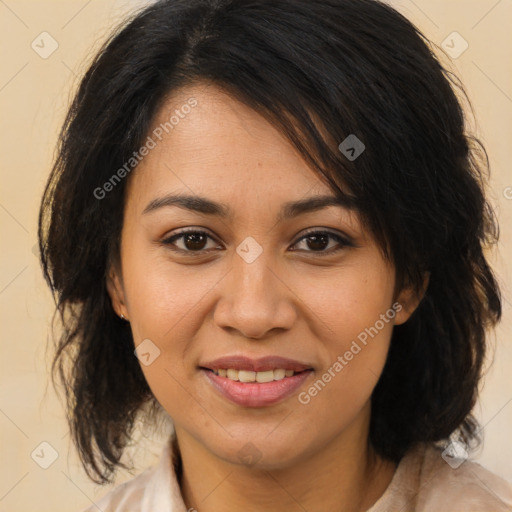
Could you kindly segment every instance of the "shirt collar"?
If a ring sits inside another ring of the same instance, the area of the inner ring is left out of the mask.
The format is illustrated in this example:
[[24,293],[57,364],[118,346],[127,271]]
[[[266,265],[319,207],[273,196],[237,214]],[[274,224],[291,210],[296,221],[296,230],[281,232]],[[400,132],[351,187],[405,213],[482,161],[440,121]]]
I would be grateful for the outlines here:
[[164,448],[154,474],[147,486],[141,505],[141,512],[187,512],[186,506],[183,500],[173,461],[180,455],[176,452],[177,446],[174,442],[174,435],[169,438]]

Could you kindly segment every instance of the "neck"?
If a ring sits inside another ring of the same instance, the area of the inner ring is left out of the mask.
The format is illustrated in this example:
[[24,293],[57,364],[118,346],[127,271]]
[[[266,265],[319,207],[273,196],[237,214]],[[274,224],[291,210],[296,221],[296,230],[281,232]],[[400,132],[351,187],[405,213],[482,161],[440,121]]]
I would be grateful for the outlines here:
[[367,430],[361,431],[358,424],[352,431],[334,439],[321,450],[310,455],[301,457],[299,461],[291,466],[268,469],[241,465],[221,459],[213,454],[201,443],[183,431],[176,429],[181,457],[180,485],[187,510],[195,509],[200,512],[217,512],[221,510],[250,510],[256,512],[279,512],[283,510],[317,512],[328,510],[338,510],[346,512],[363,512],[369,509],[383,493],[392,479],[396,465],[377,456],[367,441]]

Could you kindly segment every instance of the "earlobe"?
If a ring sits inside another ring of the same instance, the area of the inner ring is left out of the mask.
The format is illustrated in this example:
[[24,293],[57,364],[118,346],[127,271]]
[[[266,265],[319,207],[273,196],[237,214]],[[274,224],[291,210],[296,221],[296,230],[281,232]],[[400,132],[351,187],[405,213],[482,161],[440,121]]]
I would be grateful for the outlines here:
[[422,286],[420,291],[416,292],[412,286],[407,286],[403,287],[395,301],[400,305],[400,308],[396,308],[395,325],[399,325],[407,322],[419,305],[427,290],[430,278],[430,272],[424,272]]
[[122,318],[127,320],[128,314],[125,303],[124,291],[121,280],[116,270],[110,269],[107,276],[106,285],[107,291],[110,297],[112,304],[112,306],[117,315]]

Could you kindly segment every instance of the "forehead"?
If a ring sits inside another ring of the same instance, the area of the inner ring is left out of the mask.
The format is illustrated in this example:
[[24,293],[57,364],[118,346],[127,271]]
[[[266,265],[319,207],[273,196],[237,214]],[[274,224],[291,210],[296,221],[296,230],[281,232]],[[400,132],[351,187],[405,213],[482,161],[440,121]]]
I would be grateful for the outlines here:
[[[178,91],[168,98],[158,112],[153,123],[152,131],[163,129],[163,138],[158,145],[161,152],[156,152],[168,157],[172,153],[182,164],[184,160],[192,166],[197,162],[212,168],[229,162],[237,167],[227,170],[236,170],[241,173],[247,165],[252,171],[256,167],[262,167],[271,162],[275,163],[273,174],[276,179],[282,177],[288,168],[294,168],[299,172],[308,170],[302,158],[282,133],[257,112],[216,86],[198,86]],[[188,109],[186,107],[192,100],[195,106]],[[172,118],[172,127],[168,126]],[[305,172],[311,176],[315,174]]]
[[197,85],[176,92],[168,97],[155,116],[148,134],[156,144],[142,160],[133,176],[139,188],[158,186],[158,182],[165,182],[165,186],[178,185],[204,190],[235,189],[243,187],[245,191],[257,193],[260,189],[284,187],[292,194],[305,195],[313,186],[318,193],[332,193],[330,189],[307,164],[283,134],[258,113],[215,86]]
[[165,201],[166,196],[178,194],[205,198],[226,205],[224,217],[235,218],[237,212],[243,211],[245,216],[260,216],[270,210],[275,220],[283,219],[290,210],[289,203],[320,196],[334,196],[333,191],[309,166],[284,135],[257,112],[219,88],[209,85],[199,85],[179,90],[168,97],[154,118],[149,134],[156,144],[139,165],[130,180],[128,195],[130,203],[137,202],[136,210],[140,214]]

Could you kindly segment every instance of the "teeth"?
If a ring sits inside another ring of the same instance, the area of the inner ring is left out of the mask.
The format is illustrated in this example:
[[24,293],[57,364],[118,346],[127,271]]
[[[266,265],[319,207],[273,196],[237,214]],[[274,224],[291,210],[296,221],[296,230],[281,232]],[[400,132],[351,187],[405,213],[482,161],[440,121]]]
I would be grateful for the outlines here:
[[286,371],[283,369],[275,369],[274,372],[274,380],[281,380],[286,377],[285,376]]
[[238,380],[241,382],[255,382],[256,378],[256,372],[252,371],[239,370],[238,375]]
[[270,382],[274,380],[274,371],[272,370],[268,370],[270,371],[258,372],[256,374],[256,378],[257,382],[262,383]]
[[239,371],[234,369],[227,369],[227,378],[231,379],[232,380],[238,380],[239,375]]
[[244,370],[228,369],[219,369],[213,372],[221,377],[225,377],[231,380],[247,383],[253,382],[264,383],[271,382],[275,380],[281,380],[286,377],[292,377],[295,373],[293,370],[277,369],[258,372]]

